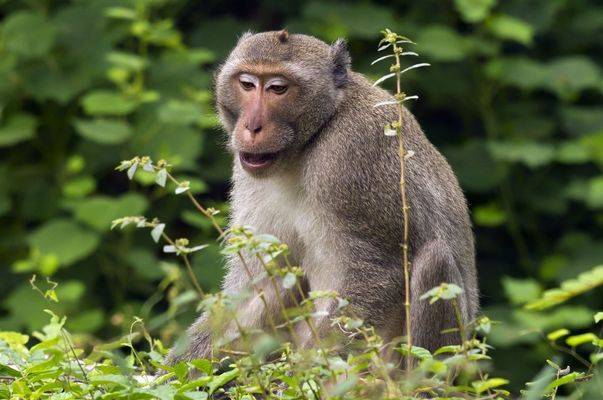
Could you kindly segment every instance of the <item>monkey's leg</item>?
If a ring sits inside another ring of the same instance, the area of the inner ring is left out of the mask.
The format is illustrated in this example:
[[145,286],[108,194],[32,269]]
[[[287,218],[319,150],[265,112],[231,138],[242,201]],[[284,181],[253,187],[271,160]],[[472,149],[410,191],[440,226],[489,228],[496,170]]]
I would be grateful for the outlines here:
[[[429,304],[429,299],[421,300],[420,296],[441,283],[453,283],[463,288],[463,280],[452,253],[449,247],[444,241],[434,240],[423,245],[414,258],[411,268],[411,331],[413,344],[433,351],[445,345],[462,343],[458,331],[442,334],[443,330],[459,327],[454,308],[451,300],[439,300],[433,304]],[[466,294],[462,293],[456,299],[464,325],[469,321],[469,315]]]

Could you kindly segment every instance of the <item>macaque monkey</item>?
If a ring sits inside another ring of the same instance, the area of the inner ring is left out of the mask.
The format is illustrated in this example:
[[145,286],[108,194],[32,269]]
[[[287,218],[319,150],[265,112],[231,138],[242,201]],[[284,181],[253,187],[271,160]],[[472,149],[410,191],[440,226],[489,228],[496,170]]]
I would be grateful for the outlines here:
[[[217,73],[215,85],[217,107],[223,127],[228,135],[228,147],[234,156],[231,226],[253,226],[258,233],[272,234],[289,245],[291,261],[302,268],[306,290],[333,290],[348,301],[352,313],[374,327],[386,342],[404,335],[404,283],[401,248],[403,228],[401,207],[399,157],[397,139],[383,135],[385,125],[398,119],[396,106],[372,107],[377,103],[394,99],[387,91],[373,86],[366,77],[353,71],[345,42],[340,40],[331,45],[313,37],[281,31],[244,34]],[[465,198],[448,163],[427,139],[412,114],[404,109],[403,129],[406,148],[415,154],[407,160],[406,184],[409,206],[411,281],[411,326],[414,345],[433,350],[446,344],[458,343],[458,334],[440,332],[457,325],[450,302],[440,301],[432,305],[418,297],[443,282],[458,284],[464,291],[458,301],[463,319],[467,322],[475,317],[478,307],[478,296],[472,228]],[[268,313],[279,319],[278,294],[286,301],[291,298],[285,293],[277,293],[267,280],[256,284],[264,290],[267,307],[255,295],[240,304],[237,321],[246,328],[265,328]],[[207,357],[212,353],[208,316],[204,314],[189,330],[190,343],[185,351],[171,356],[172,361]],[[231,257],[223,284],[226,295],[250,290],[250,278],[238,257]],[[313,322],[320,335],[328,335],[332,327],[328,316],[316,317]],[[321,299],[315,304],[320,314],[333,313],[337,307],[332,300]],[[259,276],[264,271],[257,259],[244,257],[252,275]],[[313,338],[301,325],[298,332],[304,346],[311,346]]]

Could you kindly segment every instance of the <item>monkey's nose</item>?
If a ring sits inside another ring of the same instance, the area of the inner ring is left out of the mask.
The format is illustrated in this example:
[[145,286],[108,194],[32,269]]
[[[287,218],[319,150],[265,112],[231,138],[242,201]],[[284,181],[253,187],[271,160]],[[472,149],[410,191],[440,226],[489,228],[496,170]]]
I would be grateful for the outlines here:
[[255,124],[251,123],[247,123],[245,126],[246,129],[254,135],[256,135],[260,133],[262,129],[262,128],[261,124],[257,123]]

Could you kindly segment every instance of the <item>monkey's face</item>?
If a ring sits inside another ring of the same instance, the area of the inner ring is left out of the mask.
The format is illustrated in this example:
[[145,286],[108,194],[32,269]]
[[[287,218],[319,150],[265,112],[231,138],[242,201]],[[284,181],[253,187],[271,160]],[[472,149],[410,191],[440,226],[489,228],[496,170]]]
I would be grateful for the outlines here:
[[303,152],[306,145],[335,112],[346,79],[349,60],[345,46],[340,43],[332,47],[317,39],[302,35],[291,35],[281,32],[268,32],[243,36],[217,75],[216,84],[216,95],[217,107],[224,127],[229,134],[228,144],[235,157],[235,163],[248,172],[257,175],[265,175],[279,164],[286,165]]
[[249,70],[233,75],[231,84],[237,99],[238,111],[230,141],[230,146],[235,152],[242,167],[249,172],[258,172],[268,169],[294,145],[296,137],[295,123],[299,116],[295,106],[299,99],[299,87],[294,80],[289,77],[273,72],[261,73],[257,69],[253,71]]

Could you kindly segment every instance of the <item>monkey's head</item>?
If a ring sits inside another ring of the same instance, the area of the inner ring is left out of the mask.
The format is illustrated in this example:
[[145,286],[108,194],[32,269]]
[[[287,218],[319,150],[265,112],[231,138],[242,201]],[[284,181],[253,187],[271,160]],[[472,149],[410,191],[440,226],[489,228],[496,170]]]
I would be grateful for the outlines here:
[[216,81],[216,98],[218,111],[223,125],[229,136],[229,147],[242,167],[251,174],[263,175],[282,160],[298,156],[304,147],[332,116],[341,100],[348,80],[350,61],[345,42],[340,40],[331,46],[313,37],[299,34],[289,34],[285,30],[253,34],[247,33],[243,35],[217,74]]

